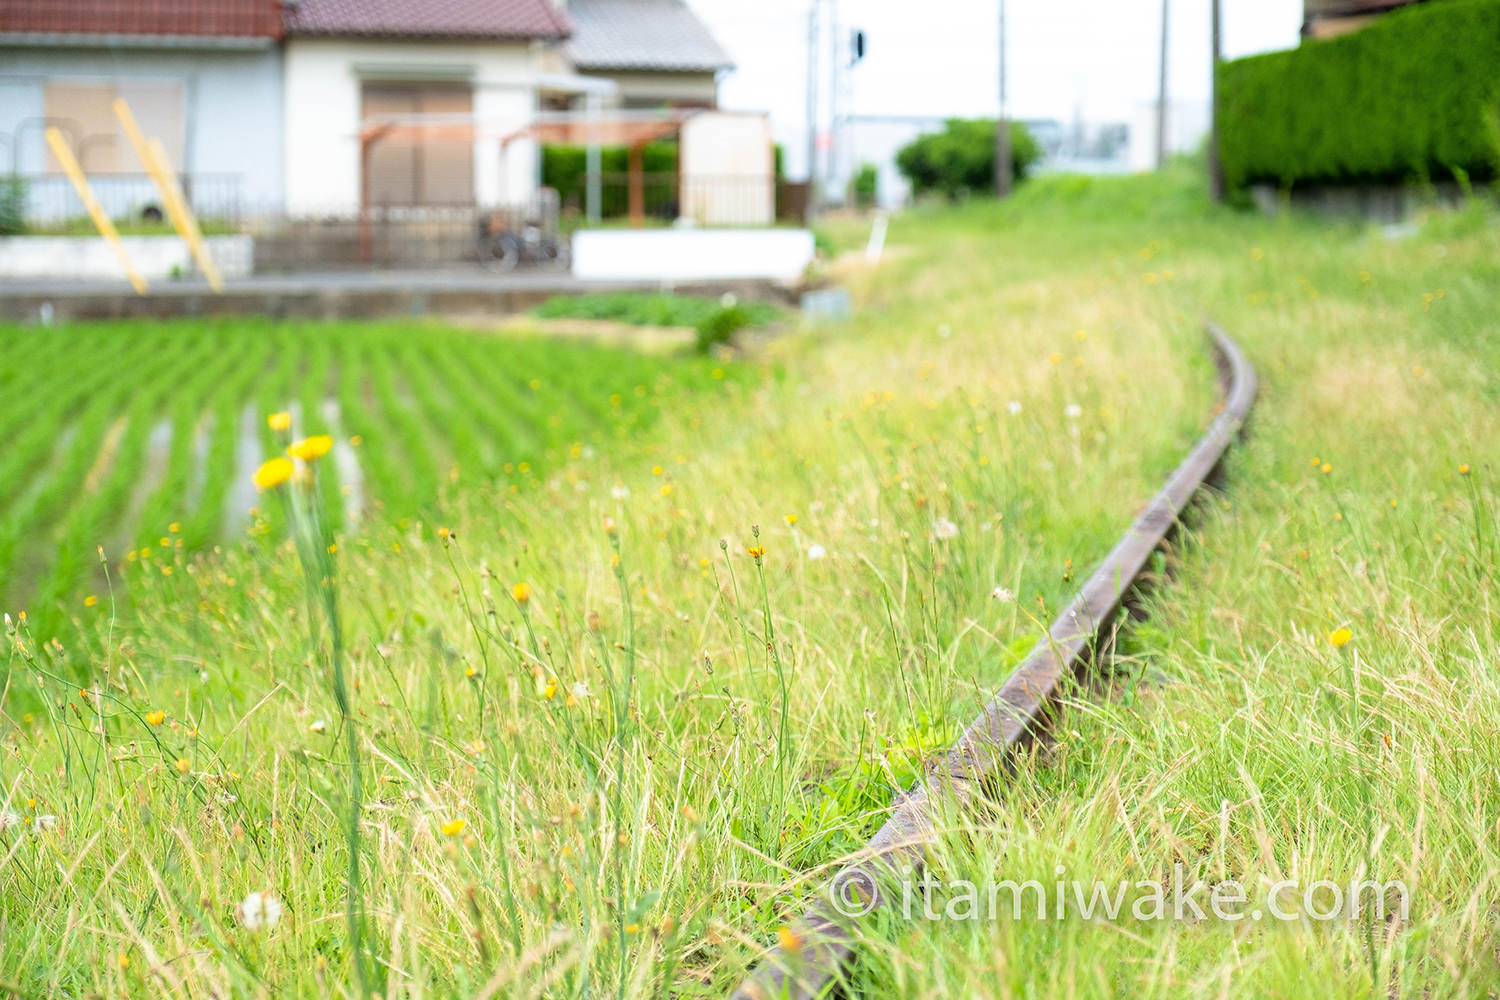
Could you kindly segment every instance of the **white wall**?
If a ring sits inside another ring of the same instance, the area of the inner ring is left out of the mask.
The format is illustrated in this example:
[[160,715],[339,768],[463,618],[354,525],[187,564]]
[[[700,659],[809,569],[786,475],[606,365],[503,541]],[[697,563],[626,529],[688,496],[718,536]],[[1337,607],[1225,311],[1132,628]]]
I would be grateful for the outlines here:
[[[45,169],[44,142],[40,125],[21,123],[44,115],[43,88],[48,77],[100,84],[146,79],[176,82],[182,87],[184,106],[182,118],[186,139],[184,163],[176,165],[189,173],[238,174],[244,210],[279,209],[282,198],[282,80],[280,52],[274,49],[192,51],[117,47],[106,49],[13,47],[0,52],[0,135],[14,136],[20,127],[20,166],[22,173],[38,173]],[[9,172],[11,148],[0,141],[0,172]],[[77,215],[83,215],[82,203],[76,203]]]
[[769,121],[764,114],[704,112],[692,116],[683,125],[680,136],[681,214],[703,225],[765,225],[774,221],[775,205],[774,154]]
[[581,230],[574,234],[571,246],[574,277],[585,280],[659,280],[768,279],[787,282],[797,281],[815,256],[814,240],[811,231],[800,229],[727,229],[699,230],[689,228],[648,230]]
[[496,204],[528,197],[536,188],[537,158],[535,144],[529,140],[511,141],[502,157],[500,133],[521,128],[531,120],[534,107],[531,52],[526,43],[361,42],[348,40],[290,39],[285,48],[287,211],[295,215],[348,214],[358,209],[360,189],[359,129],[362,79],[422,76],[426,72],[436,79],[468,78],[474,87],[473,110],[482,130],[474,145],[475,195],[480,204]]
[[[0,278],[64,278],[125,280],[125,274],[112,248],[102,237],[0,236]],[[174,236],[127,236],[120,238],[134,266],[148,281],[169,279],[175,271],[183,275],[196,274],[196,266],[184,241]],[[252,273],[253,239],[246,235],[205,237],[207,252],[225,278],[240,278]]]

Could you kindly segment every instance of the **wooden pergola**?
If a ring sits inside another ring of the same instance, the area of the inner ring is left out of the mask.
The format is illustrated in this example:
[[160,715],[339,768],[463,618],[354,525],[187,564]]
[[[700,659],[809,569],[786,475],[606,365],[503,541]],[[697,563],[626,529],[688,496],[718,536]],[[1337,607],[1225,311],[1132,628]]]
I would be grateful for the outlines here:
[[603,145],[625,146],[628,150],[628,210],[631,227],[642,228],[645,218],[644,175],[644,148],[647,143],[679,135],[683,124],[697,112],[693,110],[636,111],[628,110],[591,110],[540,112],[524,126],[495,127],[469,114],[415,114],[377,117],[367,120],[360,130],[360,241],[362,257],[368,255],[370,244],[370,166],[372,149],[379,143],[390,139],[475,141],[488,138],[498,139],[503,150],[513,141],[529,137],[543,144],[574,144],[596,149]]

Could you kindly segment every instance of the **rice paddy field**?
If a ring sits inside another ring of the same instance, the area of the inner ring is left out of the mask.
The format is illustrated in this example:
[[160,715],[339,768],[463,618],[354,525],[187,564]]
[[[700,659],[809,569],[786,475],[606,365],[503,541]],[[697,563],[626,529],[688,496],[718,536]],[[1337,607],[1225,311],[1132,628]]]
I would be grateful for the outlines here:
[[[1209,882],[1403,880],[1410,911],[1376,921],[882,919],[865,923],[848,987],[862,996],[1477,996],[1500,990],[1493,895],[1500,868],[1500,720],[1493,461],[1500,434],[1496,323],[1500,229],[1488,206],[1426,216],[1412,233],[1211,210],[1197,181],[1182,172],[1128,179],[1039,178],[1009,202],[915,211],[893,219],[885,263],[835,267],[858,306],[853,321],[790,333],[755,355],[728,361],[656,357],[398,323],[372,327],[232,323],[2,332],[6,631],[0,749],[0,996],[723,996],[773,942],[799,949],[788,920],[881,823],[892,800],[973,716],[1212,418],[1217,389],[1200,322],[1210,313],[1237,336],[1261,371],[1263,396],[1222,484],[1158,569],[1143,621],[1128,629],[1046,746],[1024,757],[984,812],[953,817],[927,867],[941,882],[1079,878],[1162,884],[1177,866]],[[845,248],[864,236],[853,224],[831,234]],[[287,445],[307,459],[265,469]]]

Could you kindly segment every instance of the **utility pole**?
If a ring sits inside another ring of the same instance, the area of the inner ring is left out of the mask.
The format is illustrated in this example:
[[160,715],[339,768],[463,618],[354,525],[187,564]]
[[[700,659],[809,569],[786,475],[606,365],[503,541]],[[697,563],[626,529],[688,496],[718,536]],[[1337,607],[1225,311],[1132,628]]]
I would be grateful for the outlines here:
[[1008,197],[1012,188],[1012,156],[1007,104],[1006,65],[1006,0],[999,0],[998,21],[998,85],[999,111],[996,126],[996,138],[994,175],[996,196],[1000,198]]
[[1168,94],[1169,0],[1162,0],[1160,65],[1159,70],[1159,91],[1157,113],[1157,168],[1162,170],[1166,166],[1168,151],[1167,126],[1168,122],[1167,99]]
[[817,90],[819,7],[819,0],[811,0],[808,17],[807,76],[806,83],[807,113],[807,162],[808,206],[810,210],[816,206],[818,181],[817,161],[818,141],[818,94]]
[[838,18],[837,0],[827,0],[829,11],[830,57],[829,103],[830,109],[827,169],[825,187],[825,195],[842,202],[842,196],[839,192],[838,177],[839,163],[838,159],[839,99],[840,77],[842,55],[840,43],[840,29]]
[[1221,0],[1211,0],[1212,44],[1211,127],[1209,151],[1210,193],[1216,203],[1225,199],[1225,183],[1219,145],[1218,73],[1222,60],[1222,13]]

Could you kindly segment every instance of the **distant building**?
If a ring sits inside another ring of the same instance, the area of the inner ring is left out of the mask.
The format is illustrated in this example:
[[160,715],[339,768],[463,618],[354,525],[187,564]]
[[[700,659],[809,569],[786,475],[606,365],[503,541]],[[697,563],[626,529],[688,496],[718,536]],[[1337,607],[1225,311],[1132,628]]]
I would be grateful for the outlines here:
[[1304,0],[1304,18],[1302,33],[1307,38],[1328,38],[1356,30],[1364,26],[1377,17],[1391,10],[1414,3],[1428,2],[1426,0]]
[[[539,186],[539,156],[528,130],[542,112],[581,108],[581,93],[605,85],[604,109],[715,108],[719,76],[732,61],[682,0],[11,0],[0,0],[0,172],[27,176],[31,214],[80,210],[42,139],[47,126],[57,127],[91,178],[127,174],[97,185],[111,215],[135,210],[152,192],[111,108],[114,97],[126,98],[146,135],[158,137],[199,205],[212,186],[238,211],[343,216],[366,204],[381,206],[492,206],[523,201]],[[431,133],[377,135],[383,124],[426,119]]]

